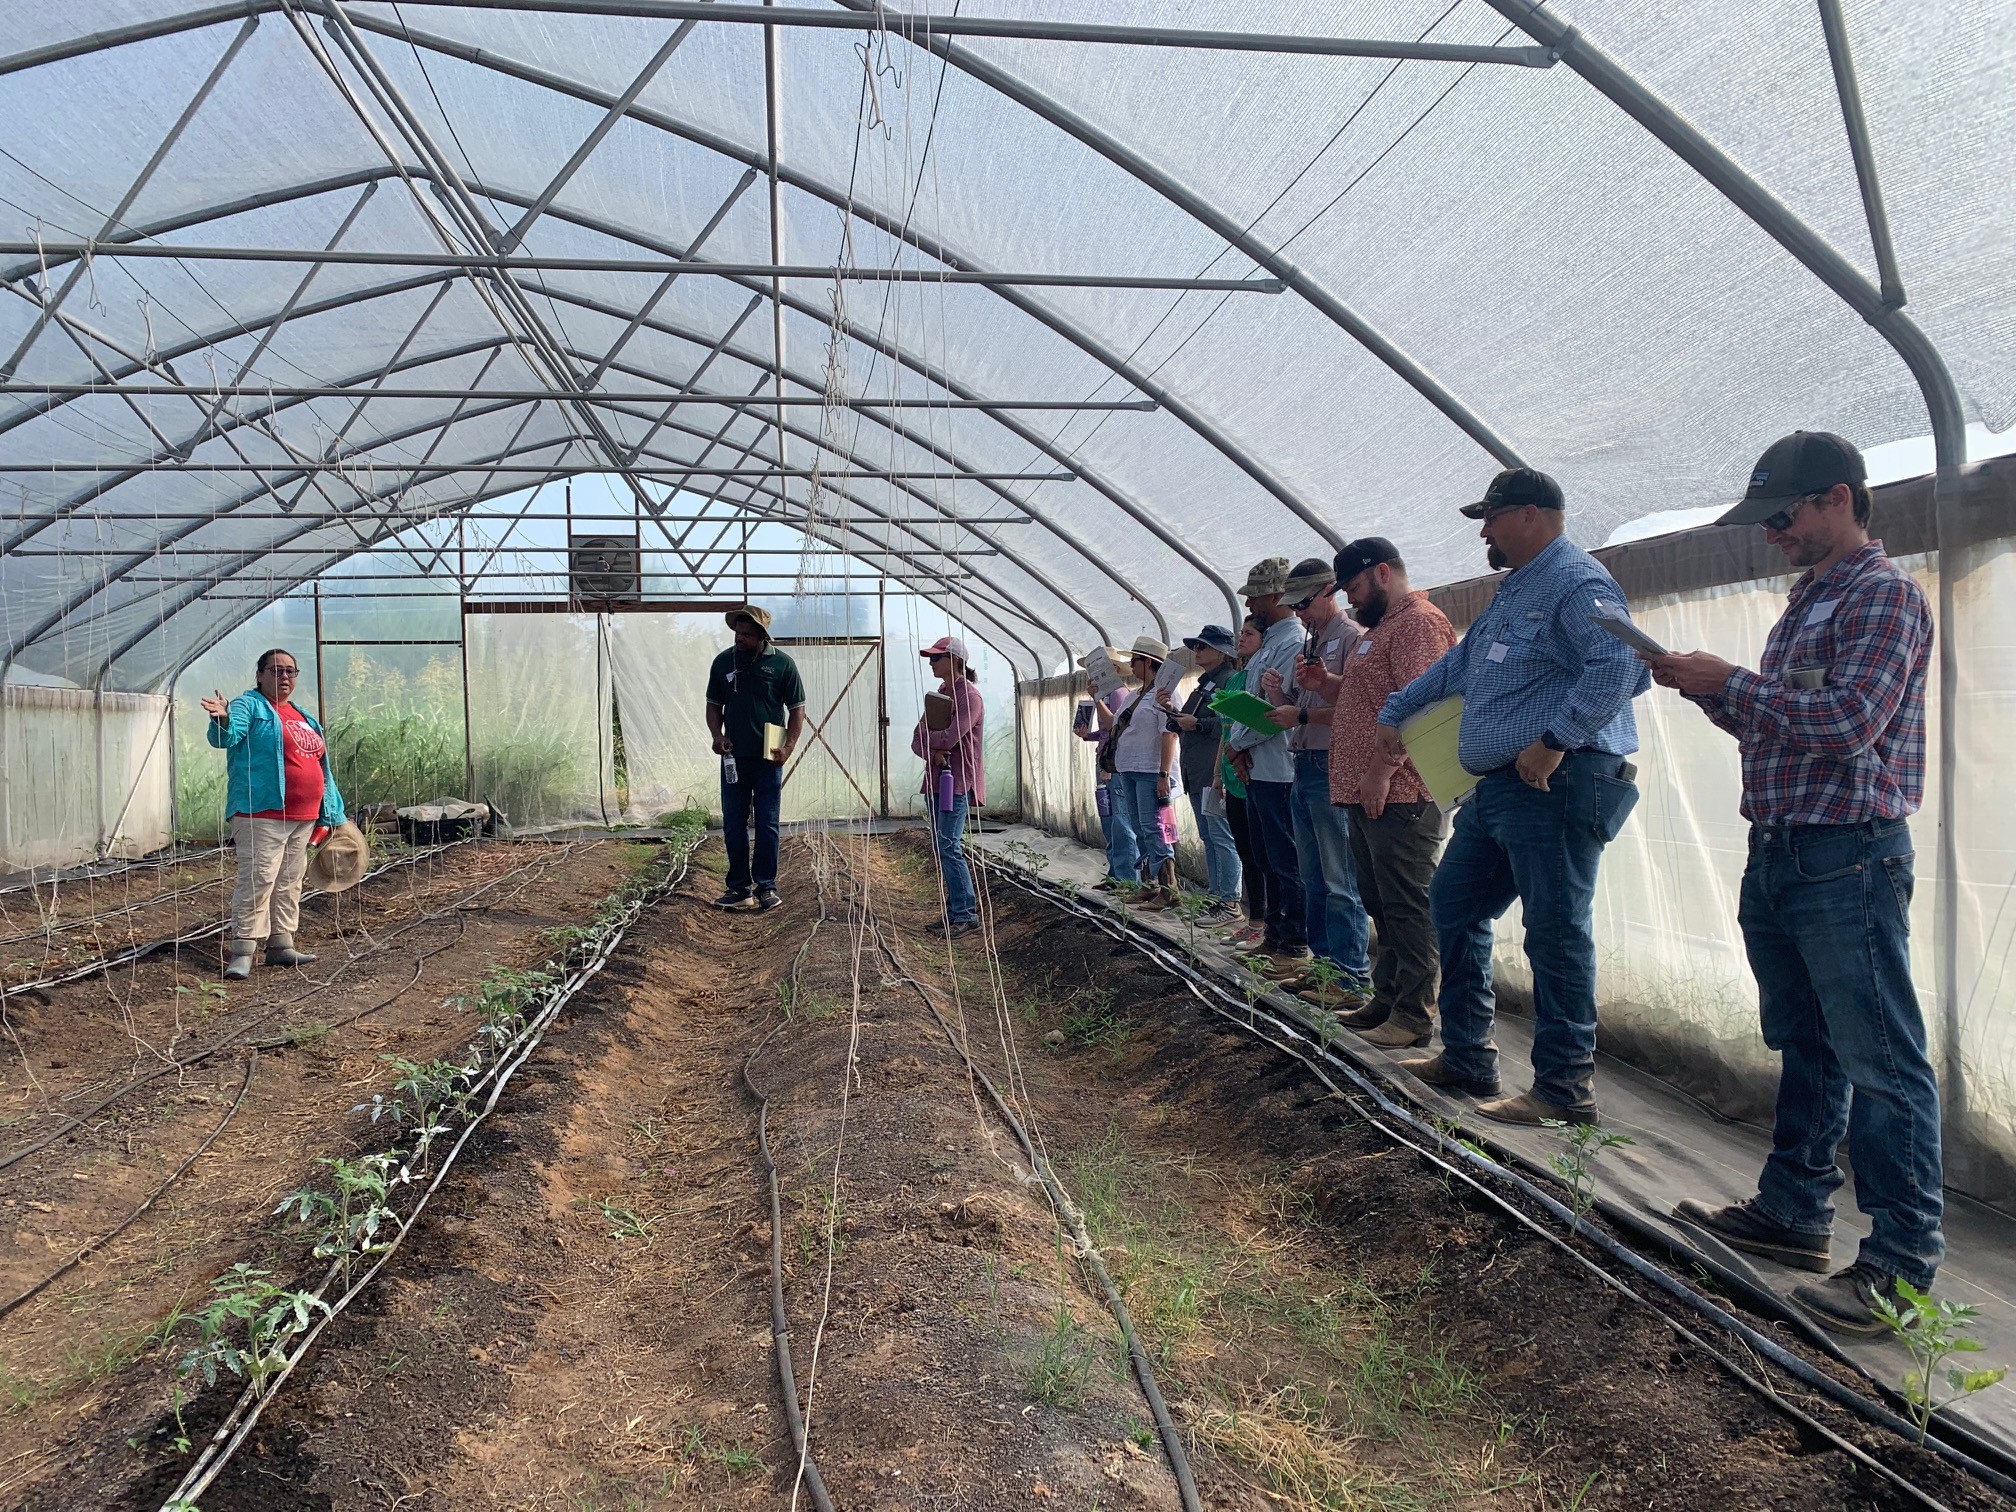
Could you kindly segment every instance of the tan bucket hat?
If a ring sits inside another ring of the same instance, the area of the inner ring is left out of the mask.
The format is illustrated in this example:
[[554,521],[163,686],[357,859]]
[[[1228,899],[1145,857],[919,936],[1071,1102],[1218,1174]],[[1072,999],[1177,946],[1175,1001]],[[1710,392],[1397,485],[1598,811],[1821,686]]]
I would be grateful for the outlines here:
[[365,876],[370,860],[368,846],[364,835],[355,824],[347,820],[328,835],[309,860],[308,877],[312,886],[323,892],[340,893],[353,887]]
[[770,612],[760,607],[744,604],[729,610],[724,614],[724,621],[733,630],[738,620],[747,619],[753,623],[768,637],[771,626],[771,617]]
[[1284,556],[1264,558],[1250,569],[1246,581],[1237,592],[1238,598],[1247,599],[1281,594],[1285,589],[1289,576],[1290,560]]

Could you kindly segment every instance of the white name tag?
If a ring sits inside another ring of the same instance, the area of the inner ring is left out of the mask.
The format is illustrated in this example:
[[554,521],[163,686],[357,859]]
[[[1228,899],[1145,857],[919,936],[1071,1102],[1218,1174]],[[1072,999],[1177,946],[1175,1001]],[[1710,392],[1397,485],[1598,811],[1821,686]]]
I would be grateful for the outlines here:
[[1811,628],[1829,621],[1841,600],[1837,599],[1820,602],[1812,607],[1803,622],[1802,628]]
[[1372,649],[1372,644],[1368,638],[1361,640],[1355,654],[1359,656],[1364,656],[1370,653]]
[[1501,642],[1493,642],[1487,652],[1487,660],[1494,663],[1503,663],[1509,650],[1508,644]]

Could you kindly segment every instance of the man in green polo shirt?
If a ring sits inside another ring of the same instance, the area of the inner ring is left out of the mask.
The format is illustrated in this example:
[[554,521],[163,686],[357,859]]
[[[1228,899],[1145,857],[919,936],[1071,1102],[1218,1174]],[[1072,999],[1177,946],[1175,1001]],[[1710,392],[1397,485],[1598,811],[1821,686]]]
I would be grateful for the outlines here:
[[[779,905],[776,883],[780,844],[780,808],[784,768],[803,730],[805,693],[795,662],[770,642],[768,611],[744,605],[724,615],[735,641],[712,661],[706,695],[706,718],[715,753],[723,757],[721,797],[728,870],[725,889],[714,905],[726,909],[768,909]],[[766,753],[765,725],[785,726],[781,747]],[[752,813],[756,831],[752,872],[749,831]]]

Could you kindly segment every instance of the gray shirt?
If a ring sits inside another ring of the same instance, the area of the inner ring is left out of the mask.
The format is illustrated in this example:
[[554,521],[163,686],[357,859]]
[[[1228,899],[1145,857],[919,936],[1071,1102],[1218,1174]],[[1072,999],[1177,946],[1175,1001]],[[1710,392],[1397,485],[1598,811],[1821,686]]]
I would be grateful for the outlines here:
[[[1306,633],[1298,618],[1290,614],[1268,628],[1260,648],[1247,664],[1246,688],[1261,697],[1261,681],[1266,670],[1278,671],[1285,686],[1293,687],[1292,666],[1303,645]],[[1233,726],[1227,742],[1232,750],[1250,752],[1252,780],[1284,783],[1293,782],[1296,768],[1285,730],[1269,735],[1243,725]]]
[[[1290,732],[1289,743],[1293,750],[1329,751],[1332,737],[1332,703],[1321,694],[1300,688],[1290,679],[1284,679],[1288,690],[1294,692],[1294,702],[1308,713],[1308,723]],[[1361,630],[1340,608],[1316,635],[1315,655],[1329,673],[1342,672],[1344,660],[1360,638]]]

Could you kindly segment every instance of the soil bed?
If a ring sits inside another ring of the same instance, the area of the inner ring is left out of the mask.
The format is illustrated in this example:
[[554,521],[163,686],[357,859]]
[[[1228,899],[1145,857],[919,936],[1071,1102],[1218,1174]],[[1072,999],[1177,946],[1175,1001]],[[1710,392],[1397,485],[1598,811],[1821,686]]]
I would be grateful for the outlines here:
[[[448,1003],[498,965],[532,965],[552,953],[542,931],[585,920],[650,852],[630,844],[484,844],[448,851],[305,907],[301,941],[321,958],[299,972],[259,968],[247,984],[218,985],[215,963],[191,951],[11,1002],[0,1137],[0,1205],[0,1307],[110,1231],[217,1130],[243,1087],[246,1097],[212,1146],[126,1231],[0,1323],[0,1507],[106,1506],[105,1485],[130,1478],[136,1450],[172,1398],[175,1362],[195,1341],[187,1326],[163,1342],[164,1323],[208,1296],[212,1278],[240,1260],[273,1267],[284,1277],[300,1260],[271,1213],[281,1195],[316,1178],[318,1157],[354,1155],[385,1140],[354,1107],[394,1082],[388,1056],[419,1062],[454,1053],[470,1038],[473,1016]],[[193,1066],[174,1064],[236,1035],[239,1040]],[[163,1073],[93,1113],[106,1096],[155,1071]],[[248,1043],[263,1046],[248,1087]]]
[[[929,857],[915,841],[833,836],[788,841],[783,908],[728,916],[701,906],[716,884],[704,871],[641,919],[607,968],[568,1007],[378,1286],[341,1320],[277,1399],[202,1508],[604,1509],[790,1506],[798,1462],[785,1428],[769,1333],[770,1221],[747,1075],[764,1097],[782,1192],[784,1295],[815,1460],[839,1508],[1175,1507],[1177,1493],[1115,1331],[1014,1143],[930,1011],[934,1005],[1013,1104],[1084,1212],[1183,1430],[1206,1506],[1213,1508],[1858,1508],[1908,1505],[1845,1457],[1799,1432],[1642,1311],[1592,1290],[1559,1253],[1356,1122],[1296,1065],[1218,1020],[1132,950],[1018,892],[994,891],[996,959],[974,938],[948,951],[924,934],[938,903]],[[180,1474],[163,1364],[145,1396],[67,1402],[75,1426],[64,1469],[0,1506],[155,1508]],[[1801,1405],[1959,1510],[2006,1505],[1924,1455],[1803,1399]],[[219,1391],[184,1413],[197,1436],[229,1402]]]

